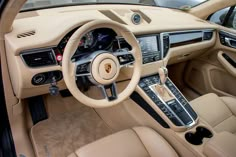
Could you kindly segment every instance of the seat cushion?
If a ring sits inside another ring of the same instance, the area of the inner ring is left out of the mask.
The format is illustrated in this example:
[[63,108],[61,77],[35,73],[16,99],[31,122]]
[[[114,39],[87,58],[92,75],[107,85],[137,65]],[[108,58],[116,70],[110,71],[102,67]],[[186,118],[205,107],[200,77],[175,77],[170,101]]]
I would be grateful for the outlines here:
[[211,93],[200,97],[190,102],[191,105],[201,118],[203,118],[207,123],[213,127],[216,132],[228,131],[235,134],[236,132],[236,100],[235,98],[227,97],[219,97],[215,94]]
[[218,134],[217,134],[214,136],[204,145],[203,152],[207,157],[235,157],[236,155],[236,151],[235,147],[236,143],[236,136],[228,132],[222,132]]
[[79,149],[74,153],[76,154],[71,154],[71,157],[77,157],[75,156],[82,157],[126,157],[163,157],[161,156],[170,157],[176,157],[178,156],[171,146],[158,134],[153,130],[149,128],[143,127],[138,127],[131,129],[122,131],[106,137],[85,146]]

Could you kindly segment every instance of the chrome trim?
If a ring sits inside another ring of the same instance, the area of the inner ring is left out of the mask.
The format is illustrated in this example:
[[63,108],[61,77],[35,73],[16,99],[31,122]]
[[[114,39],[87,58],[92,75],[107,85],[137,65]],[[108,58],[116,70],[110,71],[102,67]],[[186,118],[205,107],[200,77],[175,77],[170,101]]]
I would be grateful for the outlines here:
[[185,30],[181,31],[177,31],[165,32],[162,33],[169,33],[167,34],[176,33],[187,33],[191,32],[204,31],[210,31],[208,32],[213,31],[214,33],[215,29],[195,29],[193,30],[189,30],[183,31]]
[[227,44],[229,46],[233,48],[236,48],[236,46],[233,46],[231,43],[231,41],[236,42],[236,40],[232,39],[228,38],[230,37],[225,37],[225,41]]

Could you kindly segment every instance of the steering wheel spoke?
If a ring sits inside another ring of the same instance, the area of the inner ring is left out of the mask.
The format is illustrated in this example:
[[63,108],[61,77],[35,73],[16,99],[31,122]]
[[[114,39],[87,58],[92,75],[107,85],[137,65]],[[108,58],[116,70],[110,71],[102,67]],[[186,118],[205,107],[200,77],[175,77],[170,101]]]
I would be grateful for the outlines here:
[[76,66],[75,75],[76,77],[89,76],[91,75],[90,71],[90,67],[91,61],[89,60],[81,60],[83,61],[78,61],[76,62]]
[[100,87],[100,88],[102,92],[102,93],[107,100],[110,101],[116,100],[118,98],[118,94],[116,84],[117,83],[113,83],[109,85],[101,85],[97,86]]
[[120,49],[119,51],[114,53],[114,55],[118,58],[120,65],[120,67],[126,67],[134,63],[135,61],[135,59],[131,51],[127,51],[126,49]]

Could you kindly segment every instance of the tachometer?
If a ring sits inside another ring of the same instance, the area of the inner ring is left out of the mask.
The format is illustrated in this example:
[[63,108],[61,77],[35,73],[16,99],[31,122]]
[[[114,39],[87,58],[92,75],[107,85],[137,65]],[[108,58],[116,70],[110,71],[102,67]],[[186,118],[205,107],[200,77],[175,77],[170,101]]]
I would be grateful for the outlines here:
[[95,42],[94,39],[93,32],[90,32],[84,35],[79,43],[79,50],[83,51],[87,51],[91,49],[91,47],[92,49]]

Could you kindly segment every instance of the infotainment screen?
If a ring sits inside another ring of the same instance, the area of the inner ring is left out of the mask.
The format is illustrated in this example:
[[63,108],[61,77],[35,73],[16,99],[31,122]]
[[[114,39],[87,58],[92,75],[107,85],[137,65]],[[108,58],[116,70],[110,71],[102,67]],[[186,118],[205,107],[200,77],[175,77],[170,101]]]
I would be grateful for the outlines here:
[[137,39],[140,45],[141,50],[143,54],[150,53],[150,52],[154,52],[154,53],[158,51],[157,38],[156,36],[148,36],[146,37],[138,37]]
[[[143,62],[143,64],[145,64],[161,60],[161,54],[159,46],[160,46],[159,39],[160,38],[159,35],[151,35],[149,36],[138,36],[136,37],[140,46],[142,54]],[[118,49],[126,49],[130,50],[133,48],[122,38],[121,38],[117,40],[117,45],[115,41],[113,45],[113,51],[116,51]]]
[[142,53],[143,59],[143,64],[144,64],[157,61],[161,60],[161,53],[159,49],[159,44],[158,42],[159,36],[146,36],[144,37],[138,37],[137,39],[139,43]]

